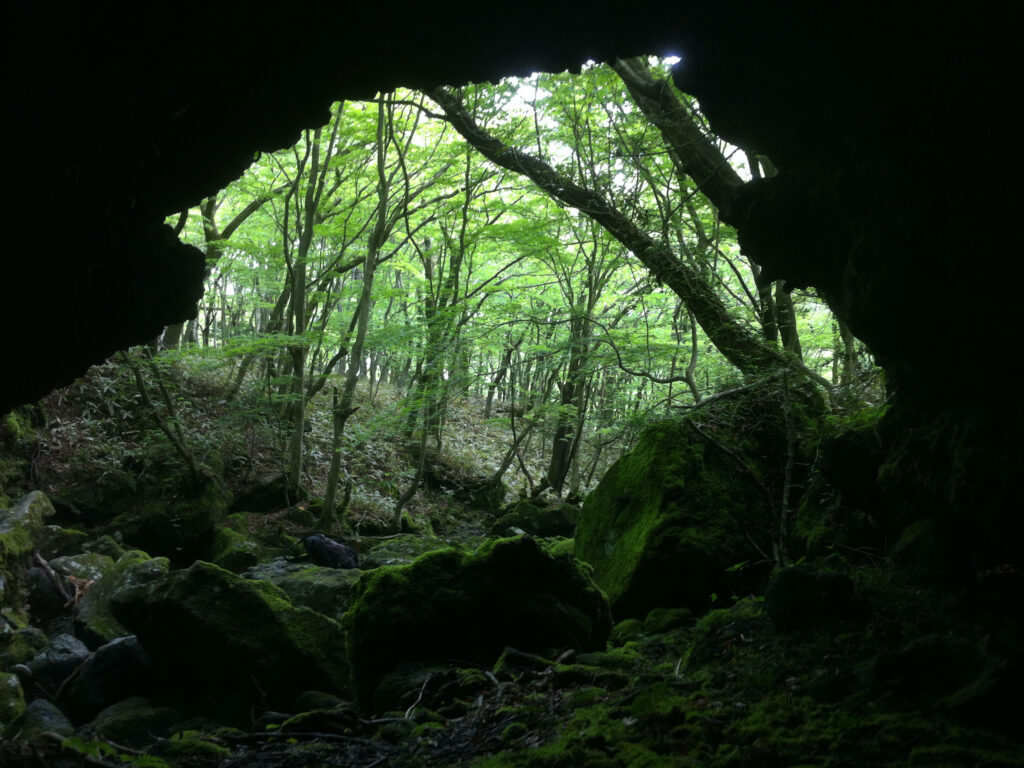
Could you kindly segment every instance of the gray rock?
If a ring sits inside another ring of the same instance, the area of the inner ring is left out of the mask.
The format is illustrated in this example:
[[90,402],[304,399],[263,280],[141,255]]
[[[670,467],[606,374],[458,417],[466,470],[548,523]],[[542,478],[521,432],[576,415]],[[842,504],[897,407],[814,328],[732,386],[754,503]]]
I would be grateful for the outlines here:
[[74,721],[80,723],[93,719],[100,711],[114,703],[131,696],[146,695],[150,693],[154,683],[154,667],[152,659],[134,635],[116,639],[100,647],[85,663],[65,698],[67,711]]
[[145,697],[132,697],[104,708],[84,730],[89,734],[120,744],[139,746],[149,744],[161,737],[168,736],[170,727],[181,718],[174,708],[153,706]]
[[344,694],[348,687],[347,656],[342,628],[332,619],[306,608],[293,606],[282,590],[264,581],[244,579],[212,564],[199,561],[188,569],[172,572],[159,581],[120,591],[110,604],[118,621],[133,630],[154,660],[160,674],[174,675],[179,689],[199,698],[220,698],[231,695],[265,700],[268,706],[288,707],[298,693],[313,688]]
[[44,648],[49,644],[49,638],[39,629],[35,627],[26,627],[0,636],[0,668],[12,669],[14,665],[25,664],[30,661]]
[[109,535],[103,535],[96,539],[85,543],[82,547],[83,551],[106,555],[116,561],[123,555],[125,551],[122,545],[113,537]]
[[4,558],[15,558],[30,553],[36,540],[42,536],[46,519],[56,513],[47,495],[38,490],[26,495],[9,509],[0,512],[0,570],[3,570]]
[[429,552],[449,548],[451,545],[440,539],[414,534],[400,534],[377,544],[367,553],[361,557],[360,568],[364,570],[369,570],[385,566],[406,565],[411,563],[420,556]]
[[35,740],[45,733],[55,733],[61,736],[69,736],[74,733],[74,729],[70,721],[57,706],[45,699],[39,698],[29,703],[21,719],[14,724],[14,732],[11,736],[17,736],[18,740],[31,741]]
[[131,633],[115,619],[110,608],[110,600],[121,591],[158,580],[167,574],[169,566],[168,558],[151,558],[145,552],[131,550],[124,553],[108,571],[88,588],[77,607],[75,620],[76,632],[94,647]]
[[85,644],[70,634],[62,634],[53,638],[48,646],[35,657],[28,665],[33,677],[33,683],[52,696],[64,681],[88,658],[89,652]]
[[[51,576],[42,567],[34,566],[27,570],[24,577],[24,584],[27,590],[29,604],[32,616],[38,621],[47,622],[63,614],[66,610],[66,599]],[[61,586],[67,594],[74,594],[65,576],[57,574],[57,578]]]
[[375,689],[384,676],[406,662],[445,662],[454,658],[490,667],[508,644],[533,654],[572,648],[585,651],[604,650],[612,623],[607,599],[572,556],[552,556],[531,538],[493,540],[471,554],[449,549],[427,554],[408,566],[384,568],[364,574],[356,590],[356,599],[344,619],[357,703],[368,708],[376,708]]
[[337,620],[347,611],[351,604],[353,586],[361,579],[362,571],[325,568],[307,563],[289,563],[281,557],[273,561],[250,569],[243,574],[245,578],[268,581],[284,591],[294,605],[306,607]]
[[95,553],[85,553],[76,555],[59,557],[52,560],[50,564],[54,571],[66,576],[88,581],[94,581],[99,579],[113,568],[114,560],[107,556]]

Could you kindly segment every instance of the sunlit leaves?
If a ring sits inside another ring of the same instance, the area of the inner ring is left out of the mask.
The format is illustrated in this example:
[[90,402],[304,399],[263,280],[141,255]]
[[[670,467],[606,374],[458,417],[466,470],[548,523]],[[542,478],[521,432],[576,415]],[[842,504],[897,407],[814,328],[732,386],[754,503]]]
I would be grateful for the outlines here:
[[[396,92],[387,143],[388,215],[393,218],[374,276],[366,354],[408,389],[414,371],[433,364],[444,382],[465,374],[469,390],[484,393],[509,345],[518,340],[505,388],[514,385],[517,401],[544,392],[551,406],[571,355],[585,348],[579,376],[587,389],[593,441],[605,438],[614,428],[691,401],[693,392],[678,378],[692,361],[700,390],[710,395],[735,373],[700,331],[696,333],[675,295],[659,286],[633,256],[582,213],[557,202],[522,177],[493,165],[474,154],[422,93]],[[721,296],[734,320],[757,329],[760,318],[754,275],[739,251],[735,233],[682,170],[658,131],[631,101],[618,76],[608,66],[588,64],[580,75],[542,74],[461,88],[464,103],[483,127],[518,150],[541,158],[571,180],[592,189],[646,232],[664,242]],[[222,226],[257,199],[264,202],[223,244],[213,260],[199,322],[210,329],[206,342],[232,360],[247,355],[282,360],[296,340],[279,321],[289,300],[286,250],[293,250],[298,224],[293,190],[315,133],[309,130],[295,147],[260,156],[242,177],[217,196],[217,222]],[[328,156],[330,130],[319,133],[327,172],[306,266],[308,327],[300,342],[321,351],[311,359],[322,362],[348,341],[361,290],[365,255],[378,210],[377,102],[336,104],[337,138]],[[834,354],[829,312],[813,296],[795,294],[796,319],[808,358],[823,373]],[[209,249],[199,215],[192,211],[181,237]],[[668,73],[664,61],[651,60],[661,75]],[[623,368],[662,380],[639,380]],[[406,405],[413,410],[422,403],[411,393]]]

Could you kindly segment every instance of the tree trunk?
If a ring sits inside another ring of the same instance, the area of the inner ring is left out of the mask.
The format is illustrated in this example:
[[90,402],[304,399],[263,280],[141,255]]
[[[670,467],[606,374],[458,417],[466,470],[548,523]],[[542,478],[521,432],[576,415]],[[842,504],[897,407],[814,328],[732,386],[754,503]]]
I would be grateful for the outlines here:
[[355,335],[352,344],[340,404],[335,390],[334,406],[332,410],[333,432],[331,465],[321,521],[321,525],[328,527],[335,522],[335,511],[334,507],[338,476],[337,466],[340,462],[341,440],[348,417],[357,410],[353,405],[355,392],[364,355],[364,346],[367,333],[378,254],[388,235],[389,228],[388,209],[389,188],[385,165],[384,131],[387,115],[385,100],[381,100],[378,104],[377,148],[378,192],[378,205],[377,220],[370,236],[363,265],[361,296],[357,308]]
[[497,388],[505,376],[509,368],[512,356],[523,341],[523,337],[521,337],[513,343],[508,344],[503,353],[499,367],[494,377],[488,386],[488,390],[483,418],[487,419],[491,417],[492,402]]
[[777,308],[777,313],[780,334],[784,348],[791,353],[798,359],[802,359],[802,350],[798,333],[796,314],[791,294],[783,288],[782,281],[778,280],[775,285],[775,304]]
[[626,86],[633,100],[650,122],[656,126],[672,151],[671,156],[679,171],[691,178],[721,213],[726,212],[733,197],[744,183],[726,159],[694,122],[684,105],[680,103],[668,82],[653,79],[644,57],[614,60],[611,65]]
[[[307,326],[306,288],[307,272],[307,260],[313,237],[315,214],[319,201],[317,180],[320,170],[319,166],[321,129],[314,131],[310,148],[310,163],[302,208],[302,215],[296,219],[300,222],[299,241],[291,264],[290,297],[290,333],[296,340],[288,349],[292,365],[290,415],[291,428],[288,453],[288,491],[291,501],[300,498],[302,494],[301,478],[304,454],[305,398],[305,370],[307,347],[301,337]],[[286,248],[288,240],[287,225],[288,219],[286,206],[285,220],[286,226],[283,240]],[[296,181],[295,192],[303,174],[298,173]]]
[[842,341],[842,367],[839,382],[842,386],[849,386],[853,381],[857,372],[857,363],[855,343],[855,337],[847,324],[843,320],[836,318],[838,325]]
[[576,314],[570,322],[570,352],[565,381],[559,383],[560,400],[552,444],[552,452],[545,478],[547,486],[560,495],[578,446],[578,439],[585,414],[583,371],[587,356],[590,328],[586,318]]
[[437,88],[428,93],[445,111],[449,122],[473,146],[495,164],[527,176],[552,197],[579,210],[596,221],[637,256],[658,280],[670,287],[687,305],[709,338],[728,360],[744,373],[753,374],[794,365],[792,359],[755,336],[731,317],[726,307],[710,285],[676,256],[668,245],[649,236],[599,194],[576,184],[543,162],[523,152],[507,146],[481,128],[467,111],[457,96],[447,89]]

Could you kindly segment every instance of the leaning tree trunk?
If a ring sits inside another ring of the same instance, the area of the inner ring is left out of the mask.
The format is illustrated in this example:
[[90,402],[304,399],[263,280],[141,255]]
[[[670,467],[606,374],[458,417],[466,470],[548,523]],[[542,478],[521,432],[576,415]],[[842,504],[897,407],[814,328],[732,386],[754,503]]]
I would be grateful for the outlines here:
[[495,164],[526,176],[552,197],[587,214],[636,255],[655,277],[680,296],[712,342],[731,363],[746,374],[758,374],[769,370],[794,367],[791,357],[755,336],[733,318],[710,284],[681,260],[665,242],[652,238],[598,193],[575,183],[539,159],[506,145],[479,126],[454,93],[444,88],[436,88],[429,92],[430,97],[443,108],[450,123],[468,142]]

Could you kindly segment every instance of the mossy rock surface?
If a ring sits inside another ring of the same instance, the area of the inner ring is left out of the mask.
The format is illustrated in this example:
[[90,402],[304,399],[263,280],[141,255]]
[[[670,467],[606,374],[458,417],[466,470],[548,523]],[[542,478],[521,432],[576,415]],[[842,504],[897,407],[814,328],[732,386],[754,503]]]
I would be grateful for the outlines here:
[[50,738],[49,734],[57,734],[61,736],[70,736],[74,731],[73,725],[57,706],[43,698],[38,698],[29,703],[20,717],[9,725],[5,735],[9,738],[16,737],[19,741],[30,742],[37,742],[46,741]]
[[168,573],[169,561],[166,557],[152,558],[146,553],[136,550],[128,550],[106,572],[86,589],[77,606],[75,623],[78,634],[94,647],[132,633],[115,618],[111,608],[111,600],[120,592],[161,579]]
[[58,557],[50,561],[50,565],[56,573],[84,581],[97,581],[113,569],[114,560],[108,556],[96,553],[83,553],[81,554]]
[[33,491],[22,498],[7,510],[0,510],[0,569],[5,569],[8,563],[31,552],[35,547],[35,542],[42,538],[46,519],[54,515],[55,511],[48,497],[42,491]]
[[184,565],[198,559],[209,559],[217,528],[224,522],[232,500],[232,492],[220,478],[207,477],[195,482],[185,477],[179,477],[171,487],[140,488],[113,499],[109,508],[100,512],[100,519],[108,520],[101,531],[110,534],[118,531],[129,545],[159,555],[167,556],[177,565]]
[[61,697],[61,704],[65,712],[76,723],[83,723],[91,720],[104,708],[131,696],[139,696],[152,694],[154,678],[152,661],[135,636],[128,636],[114,640],[97,649],[76,671]]
[[50,642],[44,632],[36,627],[25,627],[11,631],[0,632],[0,669],[11,669],[14,665],[28,663]]
[[284,592],[270,583],[244,579],[212,564],[199,561],[187,569],[171,573],[159,581],[119,592],[111,601],[115,617],[137,635],[161,672],[171,675],[179,690],[186,690],[199,701],[206,696],[234,695],[286,708],[298,693],[314,688],[345,694],[349,684],[343,633],[336,622],[310,609],[292,606]]
[[878,427],[886,411],[886,405],[859,411],[847,416],[830,416],[822,421],[817,449],[806,490],[795,516],[794,525],[796,540],[790,554],[794,556],[826,556],[836,545],[878,552],[884,548],[885,541],[879,521],[884,518],[877,479],[884,452]]
[[83,551],[107,555],[116,561],[125,553],[125,549],[119,541],[112,536],[108,535],[103,535],[84,543],[82,547]]
[[778,512],[772,499],[781,498],[782,481],[788,454],[799,451],[799,435],[810,432],[810,416],[821,406],[815,393],[795,386],[780,375],[723,396],[677,420],[657,422],[645,431],[634,449],[614,463],[586,500],[576,528],[575,554],[593,566],[595,582],[608,594],[616,620],[644,616],[655,607],[685,607],[699,612],[709,607],[712,594],[731,594],[739,578],[725,570],[741,562],[762,559],[757,547],[769,548],[777,530]]
[[409,533],[403,533],[381,541],[373,545],[366,554],[360,556],[360,569],[369,570],[386,566],[407,565],[426,553],[450,548],[452,546],[443,540],[432,537]]
[[55,525],[45,525],[36,547],[47,561],[60,556],[67,556],[82,552],[89,536],[85,531],[72,528],[65,528]]
[[30,488],[31,478],[32,457],[39,440],[32,425],[32,418],[25,409],[19,409],[0,416],[0,508],[8,506],[12,498],[16,498]]
[[306,607],[339,621],[352,603],[352,593],[363,572],[356,569],[334,569],[307,563],[290,563],[280,558],[273,561],[253,567],[243,574],[245,578],[269,581],[285,592],[293,605]]
[[506,535],[510,529],[518,529],[527,534],[544,537],[562,536],[571,537],[574,531],[578,512],[577,508],[569,504],[562,504],[552,508],[524,499],[513,503],[504,508],[500,516],[489,528],[491,533],[497,535]]
[[675,606],[704,610],[712,594],[726,590],[725,568],[754,556],[746,532],[762,532],[771,516],[763,494],[754,481],[742,474],[733,459],[705,440],[684,422],[663,422],[648,428],[633,451],[619,459],[608,471],[595,491],[587,498],[575,536],[575,554],[593,566],[595,580],[608,595],[616,618],[642,617],[657,606]]
[[169,734],[169,729],[180,717],[179,713],[172,708],[152,705],[145,697],[131,697],[108,707],[99,713],[89,727],[92,734],[109,741],[130,746],[143,746]]
[[458,659],[490,666],[508,644],[528,652],[575,648],[582,650],[603,650],[611,626],[606,598],[570,557],[552,557],[530,538],[498,539],[467,555],[453,548],[427,554],[409,566],[379,569],[365,574],[356,591],[356,601],[344,618],[357,701],[372,708],[374,690],[384,675],[404,662]]
[[227,525],[217,526],[211,546],[211,559],[214,564],[236,573],[243,571],[254,566],[259,562],[262,549],[259,544],[253,541],[231,526]]
[[0,672],[0,730],[5,725],[14,721],[25,711],[26,706],[23,689],[17,676],[11,673]]
[[63,511],[69,511],[76,517],[83,517],[93,522],[104,522],[119,514],[132,508],[137,500],[144,492],[137,479],[132,473],[122,469],[110,469],[97,477],[95,471],[88,468],[77,470],[72,468],[71,472],[66,476],[59,491],[55,492],[53,501]]

